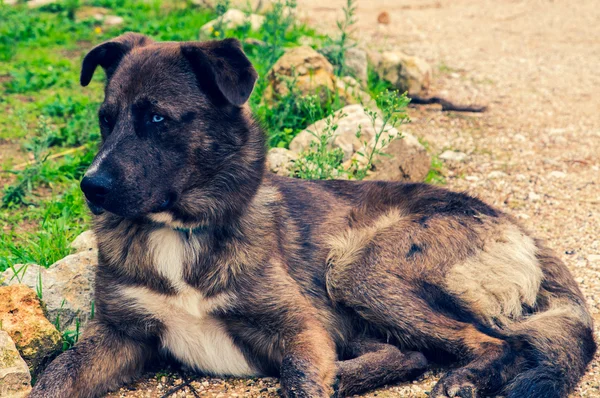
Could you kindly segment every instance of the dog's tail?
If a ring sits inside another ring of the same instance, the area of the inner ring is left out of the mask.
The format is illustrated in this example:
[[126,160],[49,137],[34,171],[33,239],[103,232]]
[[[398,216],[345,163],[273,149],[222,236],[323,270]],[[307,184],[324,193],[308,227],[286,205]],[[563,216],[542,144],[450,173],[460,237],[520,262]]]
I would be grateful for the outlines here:
[[548,250],[539,244],[540,250],[538,257],[544,271],[544,278],[538,297],[538,305],[542,310],[529,317],[522,322],[511,325],[511,338],[519,348],[527,363],[526,370],[513,379],[506,387],[504,394],[507,398],[538,397],[565,397],[573,390],[584,373],[596,350],[596,345],[594,340],[593,321],[585,303],[585,299],[567,268]]

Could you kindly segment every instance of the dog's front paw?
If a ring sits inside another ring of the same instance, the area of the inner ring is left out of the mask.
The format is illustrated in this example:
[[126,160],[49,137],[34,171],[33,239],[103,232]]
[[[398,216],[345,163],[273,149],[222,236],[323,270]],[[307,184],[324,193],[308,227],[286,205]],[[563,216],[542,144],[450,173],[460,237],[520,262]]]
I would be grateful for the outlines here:
[[431,393],[431,398],[452,398],[456,397],[463,398],[475,398],[479,397],[478,391],[472,380],[471,374],[463,369],[459,369],[450,372],[440,379],[440,381],[436,384]]

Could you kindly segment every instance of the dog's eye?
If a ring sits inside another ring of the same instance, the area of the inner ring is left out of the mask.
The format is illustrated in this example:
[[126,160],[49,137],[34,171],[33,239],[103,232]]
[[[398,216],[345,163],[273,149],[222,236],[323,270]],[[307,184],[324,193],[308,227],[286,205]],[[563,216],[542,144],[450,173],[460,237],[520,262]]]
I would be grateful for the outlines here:
[[164,117],[160,115],[156,114],[154,114],[151,119],[153,123],[159,123],[163,121],[164,121]]
[[108,117],[104,116],[103,115],[102,120],[105,124],[109,124],[109,120]]

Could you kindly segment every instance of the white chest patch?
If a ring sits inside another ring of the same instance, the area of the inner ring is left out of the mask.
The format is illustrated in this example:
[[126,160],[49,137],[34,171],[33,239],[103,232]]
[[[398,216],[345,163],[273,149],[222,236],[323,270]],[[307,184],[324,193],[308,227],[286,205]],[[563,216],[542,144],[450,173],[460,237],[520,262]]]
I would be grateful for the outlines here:
[[210,313],[220,308],[226,308],[232,298],[227,293],[210,298],[204,297],[202,293],[188,285],[183,279],[183,262],[187,255],[185,250],[190,250],[181,239],[178,233],[169,229],[163,229],[152,233],[149,243],[150,254],[159,273],[169,279],[178,292],[175,296],[161,294],[144,287],[127,287],[123,289],[124,296],[133,300],[138,309],[160,320],[166,329],[162,336],[162,346],[183,363],[200,371],[216,375],[255,376],[259,373],[249,365],[241,351],[233,342],[221,321],[212,317]]

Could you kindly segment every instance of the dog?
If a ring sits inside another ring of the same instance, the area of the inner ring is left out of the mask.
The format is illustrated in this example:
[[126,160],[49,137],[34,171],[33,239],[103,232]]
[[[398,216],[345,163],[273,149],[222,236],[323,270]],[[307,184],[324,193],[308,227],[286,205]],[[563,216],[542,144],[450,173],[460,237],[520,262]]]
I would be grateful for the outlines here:
[[566,266],[539,240],[532,237],[513,218],[468,195],[424,184],[375,181],[307,181],[276,176],[265,171],[266,137],[246,106],[258,75],[236,39],[204,42],[156,42],[141,34],[127,33],[92,49],[82,61],[81,84],[87,86],[99,64],[107,75],[105,98],[98,112],[103,144],[80,184],[93,213],[99,252],[95,283],[95,315],[77,345],[55,358],[35,385],[31,397],[98,397],[134,379],[160,355],[169,355],[185,366],[210,375],[278,376],[284,397],[321,397],[353,395],[387,384],[410,380],[425,371],[431,361],[453,361],[457,363],[433,388],[430,397],[470,397],[499,394],[509,397],[566,397],[575,387],[596,351],[592,320],[583,296]]

